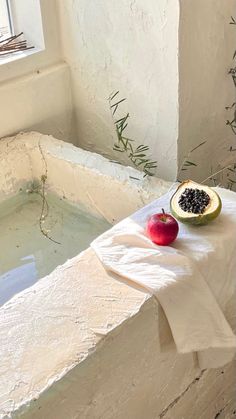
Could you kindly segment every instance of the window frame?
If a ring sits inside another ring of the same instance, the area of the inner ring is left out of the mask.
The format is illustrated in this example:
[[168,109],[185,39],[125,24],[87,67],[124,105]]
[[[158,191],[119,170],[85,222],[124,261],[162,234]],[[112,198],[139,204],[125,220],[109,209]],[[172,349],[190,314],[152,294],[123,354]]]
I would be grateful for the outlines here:
[[8,13],[9,26],[10,32],[8,30],[8,36],[15,35],[22,32],[24,37],[27,41],[28,46],[32,46],[35,48],[27,50],[10,54],[2,57],[0,57],[0,65],[8,64],[10,62],[28,57],[29,56],[33,55],[45,50],[45,46],[44,39],[42,17],[40,0],[0,0],[0,6],[4,1],[5,9],[5,14]]

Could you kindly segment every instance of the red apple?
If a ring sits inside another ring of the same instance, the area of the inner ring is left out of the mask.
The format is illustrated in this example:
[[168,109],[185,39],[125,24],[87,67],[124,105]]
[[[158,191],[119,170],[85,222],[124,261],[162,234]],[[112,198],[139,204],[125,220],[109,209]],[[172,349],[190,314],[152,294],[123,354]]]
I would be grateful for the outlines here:
[[147,226],[147,233],[150,238],[155,244],[164,246],[169,244],[173,242],[176,238],[178,234],[179,228],[178,224],[174,217],[169,214],[166,214],[162,208],[162,213],[158,213],[153,215],[148,219]]

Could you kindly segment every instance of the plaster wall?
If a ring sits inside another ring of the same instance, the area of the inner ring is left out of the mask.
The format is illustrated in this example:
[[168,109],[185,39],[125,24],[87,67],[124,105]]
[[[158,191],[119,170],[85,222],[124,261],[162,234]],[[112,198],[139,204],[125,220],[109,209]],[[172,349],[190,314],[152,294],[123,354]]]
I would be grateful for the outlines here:
[[72,0],[65,1],[59,0],[61,33],[64,57],[71,70],[73,96],[76,120],[77,134],[77,144],[83,147],[126,162],[122,155],[112,151],[113,145],[116,138],[112,124],[107,99],[110,93],[115,90],[119,90],[122,97],[127,97],[127,102],[122,107],[121,115],[127,111],[130,111],[130,121],[127,135],[136,140],[137,145],[143,143],[149,146],[151,157],[159,162],[157,174],[167,179],[174,179],[176,172],[176,165],[178,126],[178,39],[179,5],[177,0],[150,0],[146,2],[139,0],[106,0],[102,1]]
[[[112,154],[112,148],[115,138],[106,99],[113,90],[120,90],[122,97],[127,97],[127,103],[123,107],[124,112],[128,110],[131,115],[128,135],[140,143],[149,144],[152,157],[158,161],[157,175],[167,179],[173,179],[185,156],[190,150],[206,139],[207,143],[190,157],[199,164],[196,169],[188,171],[188,176],[201,181],[218,169],[219,162],[225,164],[236,157],[228,152],[229,146],[235,143],[235,137],[225,123],[229,115],[224,107],[234,102],[233,84],[227,73],[231,65],[235,42],[235,27],[229,24],[230,16],[234,14],[236,0],[228,0],[224,2],[220,0],[158,1],[151,0],[146,3],[140,0],[91,2],[84,0],[67,1],[59,0],[63,50],[64,56],[71,69],[77,133],[77,144],[126,162],[125,158],[119,153]],[[184,178],[187,172],[182,172]]]
[[[157,175],[172,180],[186,153],[202,141],[207,140],[206,144],[195,153],[192,159],[198,162],[198,168],[188,171],[188,176],[201,180],[217,169],[219,162],[225,164],[236,158],[234,154],[228,152],[229,146],[234,144],[235,137],[225,123],[230,114],[224,108],[234,101],[232,83],[227,73],[231,65],[235,41],[235,27],[229,24],[230,16],[234,14],[235,0],[227,0],[222,7],[222,0],[158,1],[152,0],[145,3],[140,0],[91,2],[84,0],[55,0],[49,1],[41,0],[41,5],[46,49],[36,54],[0,66],[0,102],[1,114],[0,137],[15,133],[21,130],[35,129],[120,160],[127,163],[124,155],[113,152],[112,147],[116,138],[108,109],[107,96],[115,89],[119,89],[122,96],[127,97],[127,103],[122,105],[122,114],[128,110],[131,115],[128,134],[135,139],[137,144],[144,143],[150,146],[150,157],[158,161]],[[67,70],[63,60],[69,64]]]
[[[218,163],[224,164],[235,161],[235,153],[229,153],[229,147],[235,144],[235,137],[229,127],[226,127],[226,121],[232,114],[225,110],[226,106],[231,105],[235,100],[235,91],[231,78],[227,73],[232,64],[232,59],[235,48],[236,33],[234,25],[230,25],[231,16],[235,16],[235,0],[224,1],[220,0],[180,0],[179,50],[179,128],[178,151],[178,164],[181,165],[184,156],[194,147],[206,139],[207,143],[192,155],[190,159],[198,163],[198,167],[188,171],[188,177],[194,177],[197,181],[202,181],[211,174],[211,168],[213,173],[219,169]],[[183,172],[185,178],[187,172]]]
[[[69,67],[62,61],[62,57],[57,7],[57,0],[40,0],[45,44],[45,49],[34,54],[6,63],[0,62],[0,107],[1,111],[0,124],[0,137],[11,135],[23,130],[38,129],[43,133],[52,134],[62,139],[71,140],[74,134],[73,127],[73,114]],[[30,13],[29,9],[26,13]]]

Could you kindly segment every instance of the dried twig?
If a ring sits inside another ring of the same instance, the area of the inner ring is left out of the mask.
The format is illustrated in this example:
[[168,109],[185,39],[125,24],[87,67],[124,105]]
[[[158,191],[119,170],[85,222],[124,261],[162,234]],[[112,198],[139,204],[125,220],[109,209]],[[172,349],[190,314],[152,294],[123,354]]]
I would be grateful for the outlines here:
[[[27,46],[27,41],[25,40],[19,40],[19,38],[23,36],[23,32],[19,33],[20,34],[9,36],[11,37],[5,38],[0,40],[0,57],[3,56],[17,52],[20,52],[34,48],[34,46]],[[6,33],[6,29],[4,28],[0,28],[0,38],[3,38],[4,34]]]
[[39,189],[37,192],[42,198],[42,203],[41,212],[39,220],[39,225],[41,233],[48,239],[53,242],[57,244],[61,244],[61,243],[55,240],[49,235],[49,231],[44,229],[43,224],[48,215],[49,211],[49,207],[45,194],[45,186],[47,179],[48,172],[46,160],[44,155],[42,149],[40,141],[38,143],[39,150],[44,164],[45,170],[44,174],[41,177],[41,192]]

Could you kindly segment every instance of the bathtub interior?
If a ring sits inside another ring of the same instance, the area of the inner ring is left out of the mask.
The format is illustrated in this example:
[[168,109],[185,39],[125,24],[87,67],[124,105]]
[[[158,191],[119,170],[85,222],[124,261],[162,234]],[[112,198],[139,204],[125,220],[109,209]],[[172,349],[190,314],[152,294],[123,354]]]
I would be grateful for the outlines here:
[[41,226],[48,237],[45,236],[40,229],[40,220],[42,209],[42,198],[38,193],[26,192],[22,190],[15,196],[4,201],[0,205],[0,248],[5,250],[0,253],[0,306],[16,294],[32,285],[37,281],[50,273],[59,265],[61,265],[87,248],[92,240],[111,227],[107,221],[94,216],[85,211],[80,209],[77,205],[73,205],[51,193],[47,194],[48,213],[46,218],[42,220]]
[[[0,306],[14,296],[51,272],[57,267],[87,248],[92,240],[110,227],[114,223],[128,215],[152,197],[155,192],[155,181],[143,179],[141,173],[129,168],[127,169],[111,162],[99,155],[82,150],[62,141],[37,133],[22,133],[15,137],[0,141],[2,174],[0,178],[1,193],[0,200],[0,225],[1,231],[0,246],[6,250],[1,253],[0,260],[1,265],[0,278]],[[42,191],[39,187],[42,183],[42,176],[46,176],[45,188],[47,201],[49,205],[49,213],[45,220],[40,220],[42,208]],[[167,186],[163,181],[156,181],[158,188],[158,193]],[[40,230],[40,226],[47,233],[52,240],[45,237]]]
[[[110,227],[114,223],[128,215],[164,191],[169,183],[156,179],[144,179],[140,172],[130,168],[126,168],[111,162],[99,155],[80,149],[62,141],[57,140],[49,136],[31,132],[23,133],[11,138],[2,139],[0,143],[2,172],[0,178],[0,226],[1,230],[0,247],[6,251],[1,255],[0,286],[0,305],[7,301],[16,293],[32,285],[39,279],[49,274],[54,269],[87,248],[92,240]],[[49,211],[48,216],[40,222],[43,201],[42,196],[42,176],[46,178],[45,188]],[[47,233],[52,240],[45,237],[40,230],[40,226]]]

